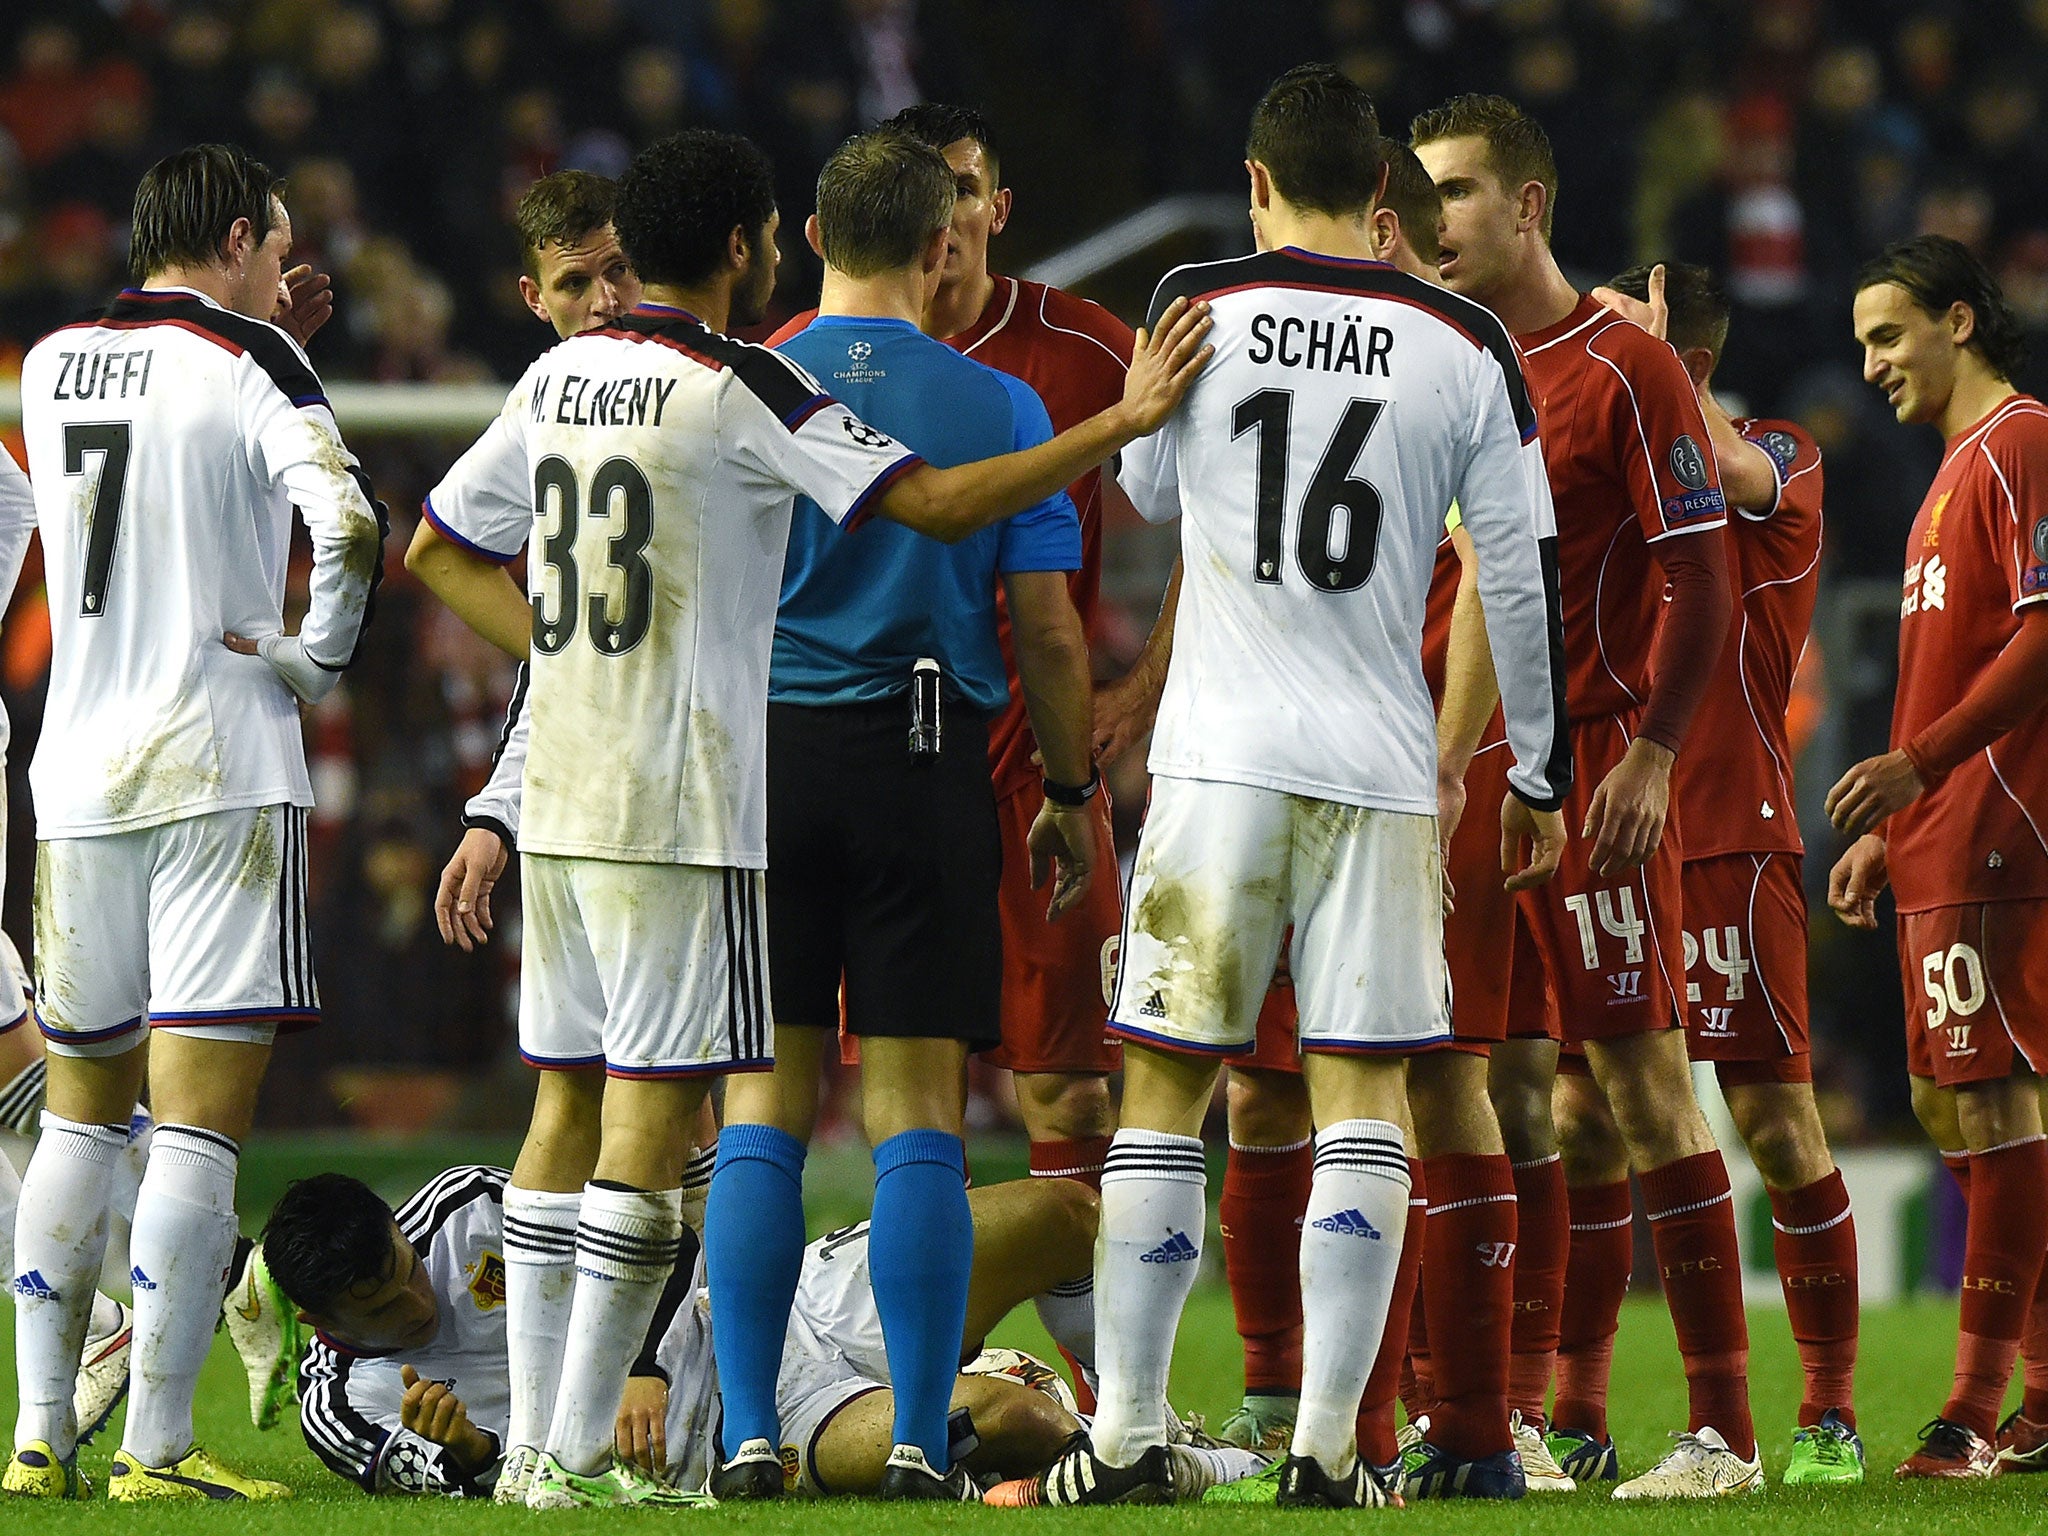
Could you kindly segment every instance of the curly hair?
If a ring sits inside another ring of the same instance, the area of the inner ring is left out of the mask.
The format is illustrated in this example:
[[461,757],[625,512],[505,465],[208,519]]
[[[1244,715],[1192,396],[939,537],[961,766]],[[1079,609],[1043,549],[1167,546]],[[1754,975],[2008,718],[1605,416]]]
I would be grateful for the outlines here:
[[1863,265],[1854,278],[1855,293],[1884,283],[1902,288],[1927,315],[1941,317],[1957,302],[1972,310],[1974,325],[1968,347],[1976,350],[1997,377],[2010,382],[2024,366],[2029,352],[2024,333],[1997,280],[1969,248],[1949,236],[1922,235],[1894,243]]
[[645,285],[693,286],[711,276],[725,259],[731,233],[738,228],[751,247],[776,210],[772,165],[764,153],[744,136],[692,128],[659,140],[636,155],[618,184],[613,214],[614,228],[623,252]]
[[366,1282],[381,1282],[391,1277],[393,1214],[387,1203],[362,1181],[339,1173],[325,1173],[291,1182],[273,1210],[261,1234],[264,1259],[274,1280],[294,1304],[312,1315],[326,1311],[337,1297]]

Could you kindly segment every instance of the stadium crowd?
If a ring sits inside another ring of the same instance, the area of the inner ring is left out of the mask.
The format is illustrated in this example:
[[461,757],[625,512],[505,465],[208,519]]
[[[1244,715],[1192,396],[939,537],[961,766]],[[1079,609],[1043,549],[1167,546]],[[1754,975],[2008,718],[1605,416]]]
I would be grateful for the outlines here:
[[[1330,55],[1374,93],[1393,123],[1453,89],[1506,89],[1549,124],[1575,216],[1558,237],[1565,270],[1592,282],[1622,253],[1683,256],[1725,271],[1743,337],[1720,383],[1756,410],[1800,419],[1828,452],[1832,492],[1869,533],[1829,542],[1828,580],[1886,579],[1934,445],[1892,429],[1856,376],[1844,298],[1853,265],[1892,238],[1923,230],[1955,235],[1991,262],[2027,329],[2048,336],[2048,232],[2031,192],[2047,169],[2048,5],[1627,0],[1302,0],[1265,6],[1249,34],[1227,0],[960,4],[939,0],[387,0],[377,3],[37,3],[0,19],[0,371],[44,331],[103,301],[119,280],[134,180],[168,146],[213,137],[245,142],[291,181],[298,255],[334,272],[339,302],[318,359],[328,378],[455,381],[516,376],[535,346],[534,322],[518,302],[511,205],[536,174],[572,165],[615,174],[638,145],[681,125],[735,127],[771,151],[785,208],[810,206],[805,171],[850,130],[922,97],[982,100],[1014,143],[1007,167],[1033,208],[1002,252],[1012,271],[1155,195],[1230,188],[1237,103],[1292,58]],[[413,1120],[445,1110],[479,1070],[508,1059],[510,979],[498,960],[448,954],[433,940],[424,891],[460,802],[482,782],[510,673],[400,574],[358,674],[318,716],[320,934],[325,954],[375,955],[375,964],[334,966],[330,1008],[351,1024],[292,1054],[293,1100],[344,1118],[343,1100]],[[1831,936],[1816,962],[1840,983],[1815,1001],[1819,1033],[1854,1040],[1857,1018],[1898,1007],[1889,972],[1849,937]],[[1843,1127],[1904,1120],[1888,1061],[1865,1066],[1866,1051],[1836,1052],[1828,1102]],[[365,437],[362,452],[404,521],[454,445]],[[35,621],[11,625],[0,681],[15,712],[19,765],[34,743],[46,642]],[[1883,660],[1874,681],[1843,689],[1845,754],[1883,728]],[[800,240],[790,240],[774,320],[810,302],[818,269]],[[1107,274],[1100,295],[1127,314],[1142,302],[1150,270]],[[1148,614],[1111,613],[1111,650],[1134,650]],[[25,916],[26,833],[15,832],[11,921]],[[1041,106],[1050,79],[1062,81],[1057,114]]]

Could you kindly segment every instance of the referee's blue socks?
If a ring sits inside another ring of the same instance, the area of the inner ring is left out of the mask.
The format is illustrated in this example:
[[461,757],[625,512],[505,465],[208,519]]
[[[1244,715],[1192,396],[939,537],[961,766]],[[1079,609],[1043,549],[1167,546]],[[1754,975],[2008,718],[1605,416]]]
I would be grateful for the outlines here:
[[729,1458],[748,1440],[759,1438],[781,1447],[775,1392],[785,1335],[799,1278],[806,1236],[802,1197],[806,1145],[780,1129],[758,1124],[736,1124],[723,1127],[706,1205],[704,1246],[714,1319],[713,1340],[723,1404],[722,1453]]
[[973,1248],[972,1222],[966,1193],[964,1147],[959,1137],[936,1130],[922,1129],[898,1133],[873,1148],[876,1180],[869,1244],[871,1286],[882,1326],[895,1401],[894,1442],[920,1447],[931,1467],[943,1473],[948,1465],[948,1415],[962,1349]]

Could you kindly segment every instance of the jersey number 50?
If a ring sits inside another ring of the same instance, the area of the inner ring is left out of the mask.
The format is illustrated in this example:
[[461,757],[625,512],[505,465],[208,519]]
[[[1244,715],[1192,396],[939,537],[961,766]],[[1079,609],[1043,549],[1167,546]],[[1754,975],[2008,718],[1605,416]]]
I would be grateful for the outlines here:
[[[1296,544],[1297,564],[1312,587],[1326,592],[1348,592],[1365,585],[1374,570],[1384,502],[1378,488],[1352,473],[1359,455],[1386,406],[1382,400],[1351,399],[1323,453],[1302,500]],[[1249,431],[1258,433],[1254,577],[1260,583],[1281,584],[1293,391],[1266,388],[1242,400],[1233,410],[1233,440]],[[1347,514],[1341,554],[1332,550],[1338,508]]]
[[[587,593],[588,629],[591,644],[601,654],[618,657],[643,641],[651,620],[653,577],[645,553],[653,532],[652,492],[644,472],[630,460],[614,457],[601,464],[590,482],[586,515],[616,521],[606,549],[606,568],[618,572],[617,584],[623,588],[623,613],[616,622],[611,617],[612,603],[604,591]],[[555,573],[557,598],[552,618],[538,574],[532,595],[532,648],[540,654],[557,654],[568,646],[579,626],[579,609],[585,605],[574,550],[581,517],[586,514],[572,466],[559,456],[549,455],[535,467],[534,503],[537,515],[545,521],[552,491],[555,511],[553,530],[542,535],[541,560]]]

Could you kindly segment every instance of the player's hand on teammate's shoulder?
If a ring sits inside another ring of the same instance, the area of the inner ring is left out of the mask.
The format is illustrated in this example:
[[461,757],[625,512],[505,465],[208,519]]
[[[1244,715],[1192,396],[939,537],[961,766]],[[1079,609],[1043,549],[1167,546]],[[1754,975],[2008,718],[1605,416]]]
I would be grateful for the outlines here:
[[1907,806],[1923,792],[1927,785],[1905,750],[1893,750],[1852,765],[1829,791],[1823,808],[1837,831],[1856,837],[1872,831],[1891,815]]
[[1130,367],[1126,375],[1122,405],[1141,437],[1157,430],[1173,412],[1193,382],[1212,358],[1215,348],[1203,342],[1213,325],[1208,304],[1179,298],[1162,313],[1156,328],[1137,330]]
[[309,345],[312,337],[332,316],[334,305],[332,280],[329,274],[315,271],[311,265],[302,264],[283,273],[278,304],[271,321],[291,336],[303,348]]
[[1501,863],[1506,891],[1517,892],[1547,883],[1558,871],[1568,835],[1561,811],[1538,811],[1510,792],[1504,799],[1501,816],[1502,826]]
[[225,632],[221,640],[228,649],[242,655],[260,657],[301,701],[316,704],[324,700],[338,683],[340,674],[314,662],[299,636],[280,634],[251,639],[233,632]]
[[1889,882],[1887,848],[1883,839],[1871,833],[1857,838],[1830,871],[1828,898],[1829,906],[1844,924],[1853,928],[1874,929],[1877,925],[1876,900]]
[[655,1478],[665,1477],[667,1469],[665,1426],[669,1387],[659,1376],[635,1376],[627,1380],[615,1426],[615,1448],[619,1456]]
[[487,943],[494,924],[490,897],[508,862],[510,852],[497,833],[485,827],[469,827],[441,875],[434,902],[434,913],[443,941],[468,953]]
[[421,1377],[412,1365],[401,1365],[401,1381],[406,1389],[400,1404],[401,1425],[408,1431],[447,1449],[472,1473],[489,1464],[495,1449],[489,1437],[470,1423],[466,1407],[448,1383]]
[[1638,737],[1594,792],[1581,835],[1592,843],[1588,859],[1593,873],[1606,878],[1646,864],[1660,846],[1668,816],[1670,771],[1675,756],[1668,748]]
[[1666,296],[1666,267],[1660,263],[1652,268],[1647,284],[1648,301],[1640,300],[1605,285],[1593,287],[1590,295],[1596,302],[1622,316],[1659,339],[1668,339],[1669,308]]
[[1026,838],[1031,855],[1031,883],[1033,890],[1042,889],[1050,877],[1054,883],[1047,911],[1047,921],[1057,921],[1073,908],[1085,894],[1093,878],[1096,852],[1094,817],[1101,813],[1097,797],[1077,806],[1061,806],[1050,800],[1043,803]]

